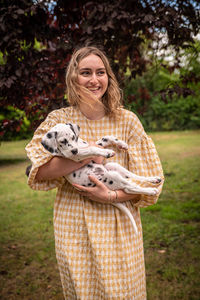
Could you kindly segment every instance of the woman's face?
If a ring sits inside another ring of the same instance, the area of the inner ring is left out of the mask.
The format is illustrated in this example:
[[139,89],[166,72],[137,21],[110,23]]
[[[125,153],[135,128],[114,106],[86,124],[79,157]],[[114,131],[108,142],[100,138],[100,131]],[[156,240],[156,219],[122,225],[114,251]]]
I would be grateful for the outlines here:
[[108,76],[104,65],[103,62],[99,56],[92,54],[91,54],[79,61],[78,70],[78,84],[86,88],[91,92],[100,100],[105,93],[107,89],[108,85]]

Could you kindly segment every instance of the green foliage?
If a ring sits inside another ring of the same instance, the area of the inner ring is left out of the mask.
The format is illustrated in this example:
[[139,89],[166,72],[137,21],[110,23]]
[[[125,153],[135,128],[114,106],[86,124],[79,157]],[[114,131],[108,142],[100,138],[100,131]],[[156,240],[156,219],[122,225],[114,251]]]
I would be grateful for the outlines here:
[[[0,78],[1,98],[0,107],[4,108],[10,105],[24,111],[33,125],[36,108],[38,114],[44,119],[49,111],[66,105],[64,100],[65,86],[65,70],[75,48],[86,45],[98,45],[105,50],[113,64],[113,68],[119,81],[123,85],[124,76],[128,73],[131,78],[144,72],[149,62],[149,57],[144,54],[144,48],[152,49],[151,45],[153,40],[156,44],[162,31],[167,37],[167,43],[166,47],[170,46],[177,50],[181,47],[186,47],[193,40],[192,36],[197,34],[200,27],[199,16],[199,1],[195,0],[173,1],[128,0],[108,1],[85,0],[73,1],[66,0],[54,1],[45,0],[41,1],[29,1],[25,0],[15,1],[2,0],[0,7],[0,32],[1,36],[0,43]],[[11,131],[11,126],[2,126],[1,134]]]
[[137,77],[126,85],[125,90],[125,104],[127,108],[135,112],[141,120],[145,128],[150,131],[195,129],[200,128],[200,66],[199,62],[200,58],[199,52],[200,42],[196,41],[195,45],[183,52],[180,57],[184,57],[184,65],[180,68],[176,69],[174,66],[173,70],[168,66],[163,67],[158,65],[150,67],[143,75]]
[[[10,131],[6,131],[4,135],[3,134],[3,139],[4,141],[13,140],[18,140],[27,138],[30,134],[30,122],[27,118],[25,112],[19,109],[12,106],[8,106],[3,108],[0,115],[0,119],[1,127],[6,126],[8,125],[6,124],[11,124],[10,129]],[[2,127],[1,130],[3,129]]]
[[153,98],[151,102],[150,109],[146,111],[143,117],[147,128],[153,130],[180,130],[189,129],[200,128],[200,95],[196,97],[191,96],[185,97],[174,97],[167,102],[162,101],[158,96]]

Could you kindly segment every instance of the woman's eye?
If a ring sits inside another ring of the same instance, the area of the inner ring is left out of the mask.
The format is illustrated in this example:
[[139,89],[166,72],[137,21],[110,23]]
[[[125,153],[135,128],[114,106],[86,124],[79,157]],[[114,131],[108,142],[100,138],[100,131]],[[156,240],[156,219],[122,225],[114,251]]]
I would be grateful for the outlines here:
[[98,74],[99,75],[101,76],[105,74],[105,71],[99,71]]
[[81,72],[82,77],[83,76],[87,76],[90,75],[90,72],[88,71],[85,71]]

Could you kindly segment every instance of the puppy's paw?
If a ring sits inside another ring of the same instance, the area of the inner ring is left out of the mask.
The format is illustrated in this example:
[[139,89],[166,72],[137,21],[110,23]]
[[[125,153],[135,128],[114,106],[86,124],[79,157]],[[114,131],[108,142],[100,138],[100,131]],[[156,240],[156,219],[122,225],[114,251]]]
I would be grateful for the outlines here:
[[155,183],[153,184],[158,184],[162,182],[162,179],[159,177],[149,177],[148,182]]
[[111,150],[106,150],[107,152],[108,153],[104,156],[107,158],[113,157],[115,154],[115,152]]
[[118,149],[123,150],[128,150],[128,145],[124,142],[120,140],[118,140],[117,142],[116,140],[116,145]]
[[154,188],[146,188],[145,192],[143,193],[150,196],[154,196],[158,194],[158,189]]

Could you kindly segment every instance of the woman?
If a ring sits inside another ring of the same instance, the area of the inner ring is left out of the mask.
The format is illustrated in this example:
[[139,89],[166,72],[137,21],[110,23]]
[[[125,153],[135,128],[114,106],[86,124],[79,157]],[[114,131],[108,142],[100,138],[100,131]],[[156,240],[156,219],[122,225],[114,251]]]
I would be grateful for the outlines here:
[[[108,135],[113,135],[125,141],[129,146],[129,150],[125,152],[115,149],[116,155],[110,161],[117,162],[136,174],[146,176],[159,176],[163,178],[162,167],[153,143],[146,134],[139,120],[133,113],[121,108],[121,95],[118,85],[107,58],[102,51],[94,47],[84,47],[74,52],[67,70],[66,79],[68,100],[71,106],[51,112],[45,120],[36,131],[32,140],[26,147],[27,154],[33,163],[28,182],[31,188],[39,190],[47,190],[57,187],[58,189],[54,207],[54,226],[56,253],[65,298],[70,300],[77,299],[88,300],[127,299],[142,300],[146,299],[145,269],[144,265],[142,231],[139,208],[156,203],[158,196],[131,195],[119,190],[110,194],[108,188],[102,183],[93,177],[89,178],[97,185],[92,188],[78,186],[79,191],[67,182],[63,176],[68,174],[88,163],[91,159],[77,163],[68,159],[59,157],[53,157],[44,150],[40,142],[44,134],[52,127],[58,123],[72,122],[78,124],[81,129],[80,134],[81,138],[93,143],[102,137]],[[116,208],[109,204],[115,201],[125,203],[135,218],[139,234],[135,236],[130,220]],[[101,163],[104,159],[92,157],[96,162]],[[157,187],[161,193],[162,184]]]

